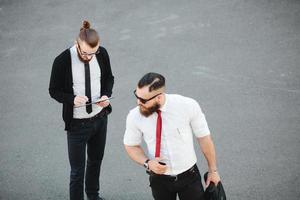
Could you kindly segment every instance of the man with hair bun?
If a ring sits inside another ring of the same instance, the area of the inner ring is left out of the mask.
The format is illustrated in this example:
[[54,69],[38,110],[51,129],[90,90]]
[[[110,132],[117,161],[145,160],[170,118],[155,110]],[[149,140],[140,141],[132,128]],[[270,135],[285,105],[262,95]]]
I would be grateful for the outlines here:
[[68,149],[68,155],[71,168],[69,190],[70,200],[84,200],[84,180],[85,182],[85,190],[88,200],[103,200],[99,195],[99,186],[100,170],[105,148],[107,127],[107,117],[112,109],[108,98],[112,96],[112,90],[114,82],[114,77],[111,69],[109,56],[105,48],[100,45],[100,39],[96,30],[92,29],[88,21],[84,21],[74,45],[64,51],[55,58],[52,69],[49,87],[50,96],[63,105],[63,109],[62,113],[67,135]]
[[[152,194],[155,200],[176,200],[177,195],[182,200],[204,200],[204,192],[199,171],[196,164],[197,160],[193,143],[193,135],[195,136],[207,161],[208,167],[208,177],[206,183],[207,187],[210,183],[219,184],[220,178],[217,169],[215,149],[205,117],[199,105],[194,99],[175,94],[165,94],[165,79],[161,74],[155,73],[146,73],[140,80],[134,93],[138,106],[131,110],[127,116],[124,138],[124,142],[125,148],[130,158],[139,164],[145,167],[149,175],[150,186],[152,190]],[[141,146],[143,138],[148,148],[148,155],[146,156]]]

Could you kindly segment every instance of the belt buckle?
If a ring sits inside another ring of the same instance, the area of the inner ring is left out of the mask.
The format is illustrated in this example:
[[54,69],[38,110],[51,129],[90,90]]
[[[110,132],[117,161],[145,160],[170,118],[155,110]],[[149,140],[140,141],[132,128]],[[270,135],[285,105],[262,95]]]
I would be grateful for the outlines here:
[[194,173],[195,173],[195,169],[193,168],[192,167],[189,171],[189,172]]
[[175,178],[174,181],[177,181],[178,179],[178,175],[173,175],[170,177]]

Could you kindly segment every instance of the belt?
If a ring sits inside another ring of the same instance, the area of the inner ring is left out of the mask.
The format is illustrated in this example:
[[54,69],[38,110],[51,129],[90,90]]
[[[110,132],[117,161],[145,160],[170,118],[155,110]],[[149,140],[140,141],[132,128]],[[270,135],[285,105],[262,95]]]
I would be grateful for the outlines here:
[[96,120],[98,118],[105,116],[106,114],[107,113],[105,108],[103,108],[100,112],[93,116],[89,118],[83,118],[81,119],[73,118],[72,121],[81,123],[82,122],[90,122]]
[[153,173],[155,172],[149,171],[147,172],[149,175],[155,177],[169,180],[176,181],[179,179],[181,179],[189,176],[196,173],[200,173],[199,172],[197,165],[196,164],[187,170],[177,175],[171,175],[157,174]]

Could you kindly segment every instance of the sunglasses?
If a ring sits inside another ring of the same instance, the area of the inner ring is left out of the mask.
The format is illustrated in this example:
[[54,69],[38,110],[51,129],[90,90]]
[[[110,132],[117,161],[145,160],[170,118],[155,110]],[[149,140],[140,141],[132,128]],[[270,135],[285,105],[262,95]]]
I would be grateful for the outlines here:
[[99,48],[96,52],[92,53],[90,53],[82,52],[81,48],[78,42],[77,41],[78,49],[79,50],[81,55],[86,56],[92,56],[96,54],[99,54],[100,52]]
[[136,91],[135,89],[134,92],[133,92],[135,96],[141,103],[145,104],[149,101],[153,99],[159,95],[163,93],[161,93],[157,94],[152,97],[148,99],[144,99],[140,97],[137,96]]

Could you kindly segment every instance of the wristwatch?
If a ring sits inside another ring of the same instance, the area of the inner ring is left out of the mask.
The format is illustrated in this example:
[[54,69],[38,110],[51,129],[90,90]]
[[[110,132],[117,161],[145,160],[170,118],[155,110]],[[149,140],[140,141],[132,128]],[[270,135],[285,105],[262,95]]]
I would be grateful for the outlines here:
[[151,159],[147,159],[144,163],[143,166],[148,170],[149,170],[149,166],[148,163],[150,160]]

